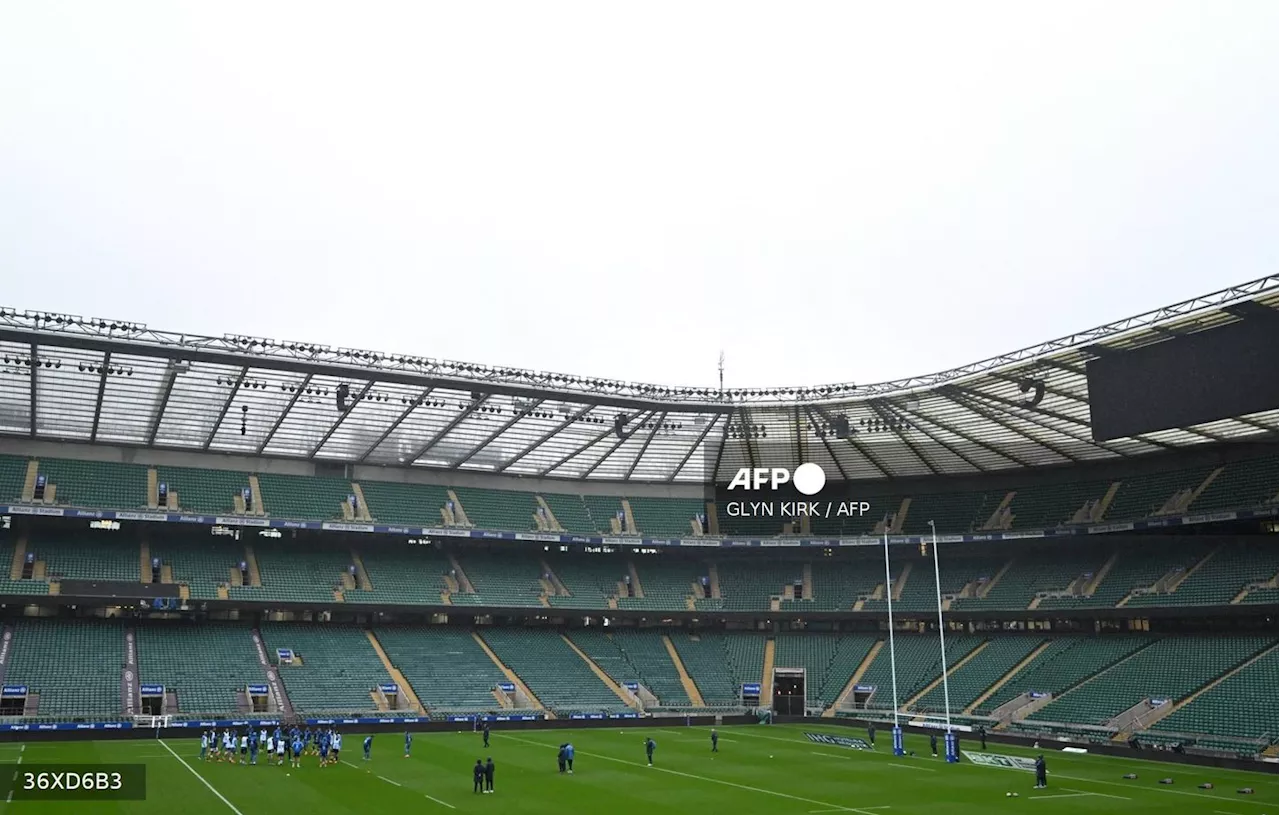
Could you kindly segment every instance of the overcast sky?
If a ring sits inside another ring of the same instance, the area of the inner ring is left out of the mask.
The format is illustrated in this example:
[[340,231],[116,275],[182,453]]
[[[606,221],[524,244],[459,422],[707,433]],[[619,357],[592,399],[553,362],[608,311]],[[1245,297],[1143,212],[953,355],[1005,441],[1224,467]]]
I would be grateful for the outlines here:
[[142,321],[156,328],[220,335],[228,332],[670,384],[714,385],[717,354],[726,351],[730,386],[876,381],[950,368],[1277,271],[1280,15],[1276,2],[737,2],[230,2],[9,0],[0,5],[0,305]]

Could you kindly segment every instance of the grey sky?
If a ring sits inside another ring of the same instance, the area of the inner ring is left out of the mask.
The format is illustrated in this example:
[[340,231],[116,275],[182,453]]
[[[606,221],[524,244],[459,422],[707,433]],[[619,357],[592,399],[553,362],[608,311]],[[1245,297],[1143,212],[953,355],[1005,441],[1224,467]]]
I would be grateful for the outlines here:
[[15,0],[0,7],[0,304],[143,321],[158,328],[214,334],[230,332],[673,384],[713,384],[718,350],[727,350],[730,386],[875,381],[948,368],[1277,271],[1280,15],[1274,2],[869,3],[479,3],[65,2]]

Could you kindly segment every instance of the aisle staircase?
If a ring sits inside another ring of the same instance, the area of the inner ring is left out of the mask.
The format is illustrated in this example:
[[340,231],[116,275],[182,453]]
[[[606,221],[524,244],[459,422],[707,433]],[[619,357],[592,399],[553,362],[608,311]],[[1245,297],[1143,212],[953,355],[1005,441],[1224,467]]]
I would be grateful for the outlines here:
[[392,663],[372,629],[366,629],[364,633],[383,665],[387,673],[398,686],[400,692],[411,710],[422,716],[428,712],[423,708],[412,686],[400,670]]

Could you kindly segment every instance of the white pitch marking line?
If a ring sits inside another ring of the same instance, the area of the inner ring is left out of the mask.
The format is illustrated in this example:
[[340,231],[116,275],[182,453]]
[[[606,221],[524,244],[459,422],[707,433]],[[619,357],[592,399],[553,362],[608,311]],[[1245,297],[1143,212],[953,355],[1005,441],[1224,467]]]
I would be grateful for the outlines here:
[[814,751],[809,751],[810,754],[819,755],[825,757],[847,760],[851,760],[852,756],[841,755],[833,753]]
[[1099,797],[1111,798],[1121,800],[1133,800],[1128,797],[1101,793],[1090,791],[1079,790],[1070,788],[1063,788],[1064,791],[1084,794]]
[[[679,776],[708,782],[787,799],[829,807],[832,812],[852,812],[864,815],[870,810],[847,807],[841,807],[825,802],[784,793],[679,771],[660,767],[649,768],[662,772]],[[640,763],[594,753],[588,753],[584,751],[582,755],[632,766],[642,767],[646,765]],[[540,747],[552,746],[507,734],[500,734],[506,738]]]
[[[454,806],[424,793],[421,793],[425,798],[450,809],[457,809]],[[377,778],[399,787],[405,786],[400,783],[379,775]],[[340,762],[354,768],[359,769],[359,766],[345,760]]]
[[931,772],[936,772],[939,770],[932,768],[922,767],[922,766],[899,763],[887,762],[886,766],[896,767]]
[[[20,765],[22,762],[22,754],[25,749],[25,745],[23,745],[18,758],[15,765]],[[11,788],[7,795],[6,802],[7,804],[12,802],[13,792]],[[15,773],[15,782],[17,778],[17,773]]]
[[160,744],[205,786],[233,812],[237,815],[244,815],[232,803],[215,788],[187,762],[163,740],[157,740]]
[[1034,801],[1066,798],[1083,797],[1088,797],[1091,793],[1067,793],[1063,794],[1059,794],[1035,796],[1029,796],[1028,800]]

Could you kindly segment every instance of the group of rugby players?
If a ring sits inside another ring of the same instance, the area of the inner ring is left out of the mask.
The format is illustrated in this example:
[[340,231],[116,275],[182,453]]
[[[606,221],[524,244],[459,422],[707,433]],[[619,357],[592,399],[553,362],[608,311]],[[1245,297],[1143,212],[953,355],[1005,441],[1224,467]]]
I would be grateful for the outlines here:
[[239,764],[256,765],[259,750],[265,747],[268,765],[274,756],[277,766],[283,766],[288,761],[292,767],[299,767],[303,755],[318,755],[321,767],[339,762],[343,734],[333,729],[300,729],[295,727],[286,732],[277,726],[273,731],[246,729],[237,734],[233,729],[224,729],[221,734],[212,729],[201,735],[201,760],[236,764],[238,747]]

